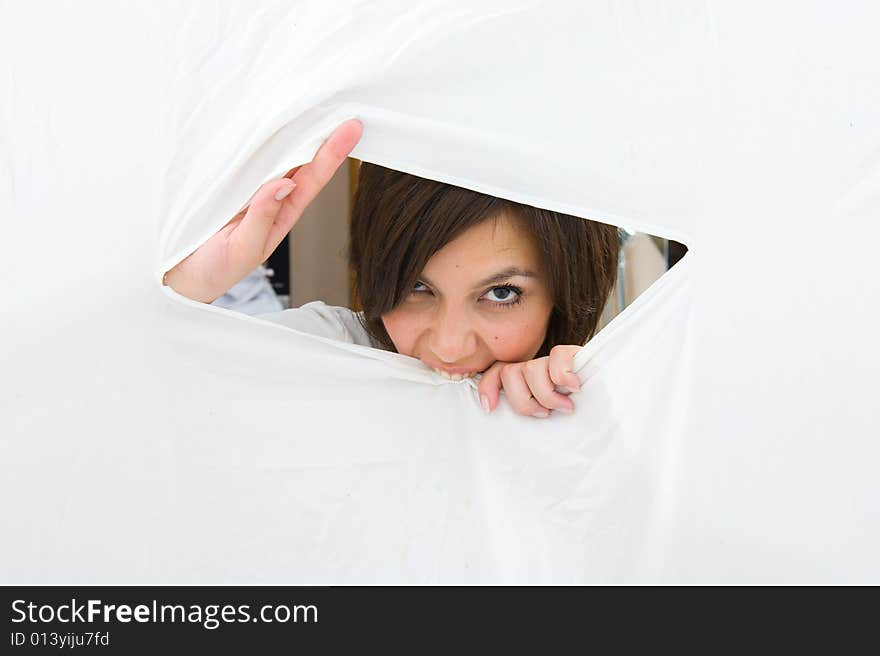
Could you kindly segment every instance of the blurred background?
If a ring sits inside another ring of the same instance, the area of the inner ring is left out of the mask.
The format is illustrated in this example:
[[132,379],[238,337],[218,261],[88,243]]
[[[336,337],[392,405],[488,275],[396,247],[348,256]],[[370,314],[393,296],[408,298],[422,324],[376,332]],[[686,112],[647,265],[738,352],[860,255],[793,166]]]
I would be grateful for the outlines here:
[[[351,205],[356,187],[359,161],[349,158],[306,211],[295,227],[268,260],[212,304],[251,315],[263,314],[300,306],[319,299],[329,305],[348,307],[356,311],[360,309],[353,287],[353,276],[347,266],[348,225]],[[631,303],[667,270],[682,258],[687,248],[677,242],[619,227],[621,245],[617,281],[604,309],[599,325],[600,329]]]

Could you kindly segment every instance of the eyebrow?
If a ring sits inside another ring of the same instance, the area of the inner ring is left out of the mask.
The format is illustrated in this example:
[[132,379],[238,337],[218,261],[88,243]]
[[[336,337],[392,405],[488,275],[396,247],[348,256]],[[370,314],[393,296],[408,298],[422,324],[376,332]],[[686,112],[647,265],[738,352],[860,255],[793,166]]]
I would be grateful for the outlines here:
[[[511,277],[518,276],[534,278],[539,278],[538,274],[532,271],[515,266],[511,266],[496,273],[484,279],[476,284],[474,289],[485,287],[492,284],[502,282]],[[422,274],[418,279],[432,287],[436,287],[436,285]]]

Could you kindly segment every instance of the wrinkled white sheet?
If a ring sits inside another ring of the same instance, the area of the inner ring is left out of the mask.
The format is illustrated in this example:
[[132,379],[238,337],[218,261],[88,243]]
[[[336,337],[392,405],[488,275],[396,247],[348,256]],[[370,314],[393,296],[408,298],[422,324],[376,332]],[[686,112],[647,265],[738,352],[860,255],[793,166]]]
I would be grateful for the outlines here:
[[[5,583],[694,582],[879,582],[877,377],[879,329],[874,251],[880,232],[880,53],[875,36],[880,10],[868,3],[514,2],[226,2],[210,3],[10,3],[0,6],[0,271],[3,279],[0,453],[0,580]],[[323,339],[182,298],[160,284],[161,274],[225,223],[262,183],[307,160],[334,125],[354,115],[366,124],[355,157],[478,190],[683,241],[691,253],[588,344],[577,360],[584,383],[575,414],[537,422],[502,409],[484,417],[469,381],[445,382],[408,357]]]

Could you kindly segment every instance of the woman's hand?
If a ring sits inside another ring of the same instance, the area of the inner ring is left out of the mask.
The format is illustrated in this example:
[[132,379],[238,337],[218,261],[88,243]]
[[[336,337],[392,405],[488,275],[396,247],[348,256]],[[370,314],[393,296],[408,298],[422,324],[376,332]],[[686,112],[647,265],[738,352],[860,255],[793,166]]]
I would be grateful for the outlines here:
[[300,218],[304,210],[331,178],[360,139],[363,125],[356,118],[341,124],[322,145],[311,162],[290,170],[283,178],[265,183],[255,193],[248,204],[203,245],[165,274],[165,282],[180,294],[201,302],[210,303],[228,290],[268,258]]
[[484,372],[478,386],[478,391],[484,410],[488,413],[497,407],[502,387],[510,404],[517,414],[542,418],[548,417],[551,410],[558,410],[569,414],[574,410],[574,404],[566,394],[555,391],[554,386],[565,387],[572,391],[580,391],[580,379],[572,371],[573,357],[582,347],[570,345],[557,345],[551,349],[549,356],[522,362],[497,362]]

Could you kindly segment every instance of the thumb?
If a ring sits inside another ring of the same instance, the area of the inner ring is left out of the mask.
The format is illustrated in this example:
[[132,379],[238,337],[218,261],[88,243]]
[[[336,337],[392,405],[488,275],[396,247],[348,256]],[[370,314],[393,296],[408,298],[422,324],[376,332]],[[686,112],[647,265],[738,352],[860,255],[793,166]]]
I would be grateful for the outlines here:
[[278,217],[279,212],[284,200],[297,185],[285,177],[265,184],[254,196],[245,216],[230,237],[230,248],[233,253],[240,254],[249,260],[253,259],[261,261],[267,257],[266,248],[269,235],[274,223]]

